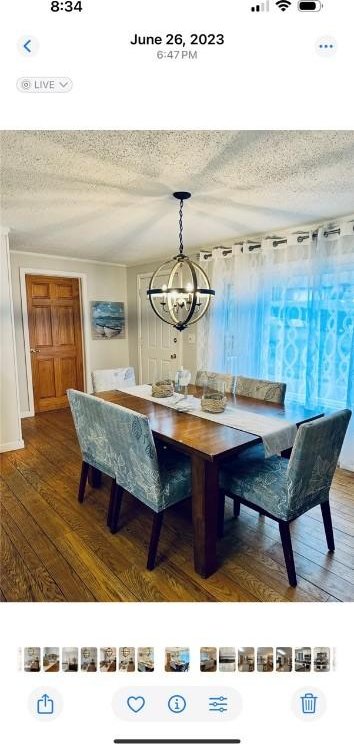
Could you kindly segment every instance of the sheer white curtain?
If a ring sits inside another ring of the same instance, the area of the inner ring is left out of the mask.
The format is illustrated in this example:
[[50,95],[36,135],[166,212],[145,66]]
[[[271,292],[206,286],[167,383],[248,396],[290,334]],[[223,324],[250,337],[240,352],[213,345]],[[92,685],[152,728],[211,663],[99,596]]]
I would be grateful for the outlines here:
[[[341,225],[340,234],[327,234],[320,228],[317,239],[305,238],[300,244],[296,235],[288,237],[285,244],[274,248],[272,240],[263,240],[261,251],[249,251],[248,245],[234,247],[231,255],[217,248],[207,260],[201,259],[210,277],[216,296],[210,311],[202,321],[198,330],[198,367],[287,382],[287,399],[297,401],[312,408],[321,407],[334,410],[347,406],[354,410],[354,241],[353,222]],[[354,423],[353,421],[340,457],[342,467],[354,470]]]
[[212,286],[216,293],[210,309],[199,325],[197,354],[198,368],[211,369],[218,371],[251,375],[254,368],[259,368],[261,349],[260,344],[250,343],[250,337],[256,339],[260,328],[264,278],[261,269],[262,257],[254,252],[242,251],[240,247],[236,247],[230,255],[225,256],[222,250],[214,250],[211,259],[202,263],[210,278]]

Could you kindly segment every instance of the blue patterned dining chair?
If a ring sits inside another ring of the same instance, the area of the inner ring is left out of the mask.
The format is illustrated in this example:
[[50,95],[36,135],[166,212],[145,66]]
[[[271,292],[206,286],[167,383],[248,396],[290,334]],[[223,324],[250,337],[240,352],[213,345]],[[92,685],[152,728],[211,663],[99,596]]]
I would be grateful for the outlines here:
[[283,404],[285,399],[286,389],[286,384],[281,382],[271,381],[241,376],[237,376],[236,381],[236,395],[253,398],[269,402]]
[[278,522],[290,586],[297,586],[296,573],[289,526],[291,522],[315,506],[320,505],[323,519],[328,548],[330,552],[335,550],[329,495],[335,470],[351,415],[351,411],[346,409],[301,425],[298,430],[289,462],[278,455],[265,459],[263,445],[256,445],[242,452],[236,457],[224,462],[220,472],[221,502],[226,494],[234,499],[238,505],[243,504]]
[[[284,404],[286,389],[286,384],[281,382],[271,381],[255,378],[244,377],[240,375],[236,377],[235,389],[236,395],[252,398],[272,403]],[[237,517],[239,512],[239,504],[235,499],[234,504],[234,516]]]
[[225,392],[228,393],[234,394],[235,392],[236,379],[234,375],[225,373],[210,372],[205,370],[198,370],[196,374],[195,385],[201,387],[205,385],[212,387],[213,383],[224,382],[225,384]]
[[[68,395],[80,441],[84,462],[106,472],[102,466],[108,468],[115,485],[112,489],[108,523],[112,533],[117,533],[123,492],[127,491],[152,510],[154,515],[147,564],[147,568],[152,570],[155,566],[158,545],[165,509],[191,496],[192,485],[190,458],[174,450],[161,448],[157,451],[147,416],[141,414],[123,407],[77,391],[69,390]],[[89,407],[91,413],[88,420],[86,411]]]
[[68,398],[82,456],[82,463],[78,494],[78,502],[83,503],[90,466],[95,472],[103,473],[109,476],[112,480],[109,506],[107,516],[107,523],[109,527],[112,509],[115,502],[116,487],[115,474],[111,459],[105,447],[104,424],[101,400],[95,397],[70,388],[67,392]]

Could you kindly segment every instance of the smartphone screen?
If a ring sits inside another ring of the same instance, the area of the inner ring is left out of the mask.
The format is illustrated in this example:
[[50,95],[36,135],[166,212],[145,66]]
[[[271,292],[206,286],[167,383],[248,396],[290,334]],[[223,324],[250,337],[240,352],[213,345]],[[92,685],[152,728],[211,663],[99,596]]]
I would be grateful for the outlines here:
[[325,744],[350,738],[352,691],[351,653],[354,592],[354,116],[352,89],[354,8],[346,0],[242,0],[151,2],[16,0],[1,5],[1,357],[1,532],[1,731],[6,744],[81,742],[92,744],[176,742],[242,744]]

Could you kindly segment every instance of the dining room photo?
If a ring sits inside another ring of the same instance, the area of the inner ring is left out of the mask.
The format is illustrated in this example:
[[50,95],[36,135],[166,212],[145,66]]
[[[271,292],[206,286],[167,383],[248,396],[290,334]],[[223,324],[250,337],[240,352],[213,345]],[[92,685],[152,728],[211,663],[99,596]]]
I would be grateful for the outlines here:
[[[354,162],[354,131],[32,131],[2,131],[1,246],[1,550],[0,599],[8,602],[354,602]],[[288,670],[293,662],[286,649],[263,649],[238,657],[242,670]],[[153,649],[123,647],[113,661],[120,670],[154,670]],[[189,649],[167,648],[165,664],[170,672],[189,669]],[[88,647],[79,659],[83,670],[109,669],[112,660]],[[204,671],[213,671],[217,663],[217,649],[202,647]],[[328,669],[327,649],[318,648],[315,670]],[[295,651],[295,669],[309,663],[304,648]],[[47,647],[48,667],[57,663],[57,650]],[[39,663],[36,653],[26,659],[29,671]]]

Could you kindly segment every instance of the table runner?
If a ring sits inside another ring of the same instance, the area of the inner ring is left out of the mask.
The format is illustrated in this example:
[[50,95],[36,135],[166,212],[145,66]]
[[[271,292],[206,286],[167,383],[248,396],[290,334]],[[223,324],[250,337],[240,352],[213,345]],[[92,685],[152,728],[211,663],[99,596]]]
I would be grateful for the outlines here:
[[187,413],[205,419],[261,437],[263,442],[266,457],[270,457],[292,447],[294,443],[297,431],[296,425],[284,419],[280,420],[274,416],[265,416],[256,413],[250,412],[227,405],[224,412],[215,414],[202,411],[200,399],[193,396],[186,397],[176,393],[168,398],[157,398],[151,396],[151,385],[136,385],[128,388],[115,388],[125,393],[136,396],[181,412]]

